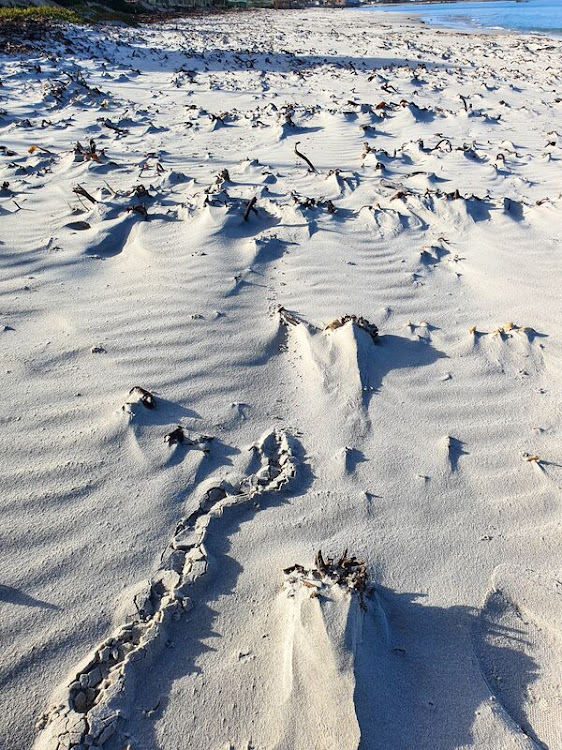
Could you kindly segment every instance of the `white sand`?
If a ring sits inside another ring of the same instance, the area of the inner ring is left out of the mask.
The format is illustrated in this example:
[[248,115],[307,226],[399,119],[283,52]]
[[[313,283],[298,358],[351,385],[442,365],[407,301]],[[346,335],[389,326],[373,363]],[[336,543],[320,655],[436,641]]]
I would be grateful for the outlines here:
[[[315,10],[221,15],[141,29],[72,29],[71,45],[0,57],[0,196],[2,451],[0,622],[0,746],[5,750],[103,747],[109,750],[345,750],[562,749],[561,624],[562,352],[562,42],[533,36],[450,33],[375,14]],[[366,561],[371,589],[361,609],[357,595],[336,584],[312,600],[306,586],[289,596],[282,571],[296,562],[311,567],[317,549],[336,555],[345,548]],[[355,314],[379,326],[378,344],[355,322],[325,332],[333,318]],[[155,409],[139,404],[135,385],[154,393]],[[189,440],[173,445],[163,439],[180,424]],[[317,172],[294,152],[296,142]]]

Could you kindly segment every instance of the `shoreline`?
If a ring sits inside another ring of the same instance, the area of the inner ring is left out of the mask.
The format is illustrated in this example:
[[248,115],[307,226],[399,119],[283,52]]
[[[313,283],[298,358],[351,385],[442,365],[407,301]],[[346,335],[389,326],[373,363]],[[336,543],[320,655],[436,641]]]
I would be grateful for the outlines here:
[[[394,4],[387,4],[385,8],[381,8],[382,4],[376,3],[370,6],[362,6],[358,8],[350,8],[346,10],[354,10],[371,13],[380,13],[387,16],[394,15],[438,29],[445,29],[462,33],[468,33],[515,34],[545,36],[549,38],[558,39],[562,38],[562,30],[558,29],[551,30],[535,29],[521,29],[498,26],[482,26],[448,22],[444,20],[422,18],[423,11],[416,12],[410,14],[407,10],[397,11],[393,9]],[[432,5],[442,4],[443,0],[423,0],[417,3],[420,8],[426,6],[430,9]],[[444,0],[450,6],[463,5],[464,0]],[[495,0],[478,0],[484,4],[493,3]]]

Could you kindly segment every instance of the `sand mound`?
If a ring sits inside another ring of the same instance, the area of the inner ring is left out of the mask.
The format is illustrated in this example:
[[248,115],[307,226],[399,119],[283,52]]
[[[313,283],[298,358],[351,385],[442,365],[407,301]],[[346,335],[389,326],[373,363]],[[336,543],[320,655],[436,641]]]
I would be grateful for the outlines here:
[[317,566],[308,571],[298,564],[285,570],[286,579],[283,592],[280,596],[279,613],[282,622],[283,654],[282,685],[277,708],[279,715],[274,748],[293,750],[314,745],[322,750],[353,749],[359,747],[360,733],[354,706],[354,663],[355,653],[361,638],[362,620],[366,607],[364,598],[366,583],[364,563],[348,560],[345,553],[338,562],[328,559],[325,563],[319,552]]

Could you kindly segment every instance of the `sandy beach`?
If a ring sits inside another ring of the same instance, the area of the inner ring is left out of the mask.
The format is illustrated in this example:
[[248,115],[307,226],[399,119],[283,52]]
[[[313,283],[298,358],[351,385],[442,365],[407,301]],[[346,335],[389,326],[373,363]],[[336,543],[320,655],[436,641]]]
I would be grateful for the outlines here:
[[1,407],[0,747],[4,750],[532,750],[562,750],[562,567],[560,562],[562,465],[562,40],[532,35],[465,33],[430,28],[396,15],[315,9],[203,15],[144,27],[69,27],[55,40],[0,56],[0,265]]

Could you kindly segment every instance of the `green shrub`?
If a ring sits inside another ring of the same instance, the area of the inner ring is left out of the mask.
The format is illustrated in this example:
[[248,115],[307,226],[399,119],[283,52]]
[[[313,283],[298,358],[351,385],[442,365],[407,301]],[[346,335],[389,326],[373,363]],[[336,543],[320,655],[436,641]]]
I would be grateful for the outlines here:
[[0,8],[0,26],[5,25],[9,25],[48,24],[52,22],[63,22],[76,23],[81,21],[80,16],[74,11],[67,8],[48,6],[37,6],[39,7],[15,8],[10,8],[4,7]]

